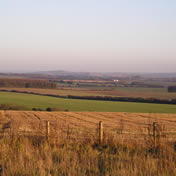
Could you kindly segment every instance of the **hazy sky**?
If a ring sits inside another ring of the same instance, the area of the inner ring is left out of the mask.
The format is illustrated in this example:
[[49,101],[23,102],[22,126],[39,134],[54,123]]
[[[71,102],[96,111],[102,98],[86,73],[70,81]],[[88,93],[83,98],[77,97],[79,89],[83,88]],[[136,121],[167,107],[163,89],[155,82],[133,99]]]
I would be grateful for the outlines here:
[[176,0],[0,0],[0,72],[5,71],[25,71],[48,70],[88,71],[127,72],[176,72]]

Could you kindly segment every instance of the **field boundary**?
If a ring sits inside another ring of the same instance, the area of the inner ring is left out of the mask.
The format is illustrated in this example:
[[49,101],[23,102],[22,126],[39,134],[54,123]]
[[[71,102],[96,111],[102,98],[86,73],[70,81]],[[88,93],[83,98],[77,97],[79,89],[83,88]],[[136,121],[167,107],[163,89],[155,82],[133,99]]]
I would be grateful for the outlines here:
[[43,120],[39,119],[38,124],[36,122],[37,127],[33,128],[24,128],[26,127],[20,125],[19,122],[12,120],[4,123],[0,122],[0,137],[12,135],[14,136],[33,137],[38,137],[43,138],[49,140],[76,140],[81,141],[90,140],[102,144],[113,137],[118,137],[116,136],[124,137],[127,139],[140,139],[141,141],[147,137],[155,144],[161,140],[162,139],[175,139],[176,131],[168,131],[168,130],[165,125],[161,124],[161,123],[154,120],[152,122],[148,122],[145,127],[141,128],[139,127],[138,131],[129,131],[125,129],[124,128],[125,123],[123,122],[119,122],[121,123],[119,127],[115,130],[107,125],[102,121],[97,121],[99,122],[94,123],[94,127],[88,128],[89,129],[84,128],[81,132],[80,129],[78,129],[69,125],[64,126],[63,124],[59,125],[49,120]]
[[103,96],[77,96],[71,95],[65,96],[49,94],[45,94],[32,92],[25,91],[11,90],[1,89],[0,92],[20,93],[25,94],[30,94],[34,95],[45,96],[57,98],[74,99],[85,100],[89,100],[106,101],[124,102],[145,103],[156,104],[163,104],[176,105],[176,99],[165,100],[165,99],[147,98],[141,98],[125,97],[121,97]]

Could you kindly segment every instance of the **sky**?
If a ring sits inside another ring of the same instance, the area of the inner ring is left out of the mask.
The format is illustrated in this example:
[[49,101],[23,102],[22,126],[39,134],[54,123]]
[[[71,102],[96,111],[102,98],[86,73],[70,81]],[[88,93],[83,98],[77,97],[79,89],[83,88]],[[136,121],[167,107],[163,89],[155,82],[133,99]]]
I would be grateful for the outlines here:
[[87,71],[94,72],[176,72],[176,0],[81,0],[4,0],[0,0],[0,72],[5,72],[9,71],[14,72],[42,71],[47,70]]

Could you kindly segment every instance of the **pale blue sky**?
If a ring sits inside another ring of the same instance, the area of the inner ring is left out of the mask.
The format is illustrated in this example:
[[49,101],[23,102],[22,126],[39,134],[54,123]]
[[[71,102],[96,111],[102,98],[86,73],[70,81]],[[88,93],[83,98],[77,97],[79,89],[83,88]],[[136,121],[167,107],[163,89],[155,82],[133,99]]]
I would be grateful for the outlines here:
[[89,71],[103,71],[108,72],[112,71],[123,72],[175,72],[176,58],[176,0],[73,0],[66,0],[62,1],[58,0],[0,0],[0,71],[22,71],[51,70]]

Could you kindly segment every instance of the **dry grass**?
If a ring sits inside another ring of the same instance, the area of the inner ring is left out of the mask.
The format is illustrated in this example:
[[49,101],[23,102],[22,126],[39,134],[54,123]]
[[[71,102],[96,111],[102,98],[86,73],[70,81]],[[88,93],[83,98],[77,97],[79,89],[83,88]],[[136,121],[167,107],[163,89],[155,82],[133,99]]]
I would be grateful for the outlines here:
[[[172,176],[176,175],[176,146],[174,138],[171,141],[165,134],[166,130],[170,133],[175,130],[174,124],[176,119],[176,115],[166,114],[142,114],[120,113],[101,113],[79,112],[75,113],[71,112],[32,112],[0,111],[1,134],[0,141],[0,164],[3,170],[2,176],[91,176],[165,176]],[[102,145],[98,145],[97,125],[100,120],[104,122],[104,141]],[[51,124],[51,134],[48,141],[45,137],[45,120],[49,120]],[[158,125],[156,145],[154,143],[152,133],[152,122],[157,121]]]
[[137,176],[135,175],[144,176],[142,175],[151,176],[174,176],[176,172],[175,168],[176,164],[176,153],[174,147],[174,143],[168,142],[167,139],[158,142],[156,146],[153,145],[153,141],[148,137],[144,139],[142,145],[137,139],[125,140],[120,134],[115,137],[107,134],[103,145],[97,145],[96,141],[86,140],[81,142],[78,140],[72,140],[68,138],[53,142],[52,140],[47,141],[43,138],[39,137],[27,137],[19,136],[13,131],[7,136],[0,138],[0,163],[3,171],[2,175],[5,176],[74,176],[117,176]]

